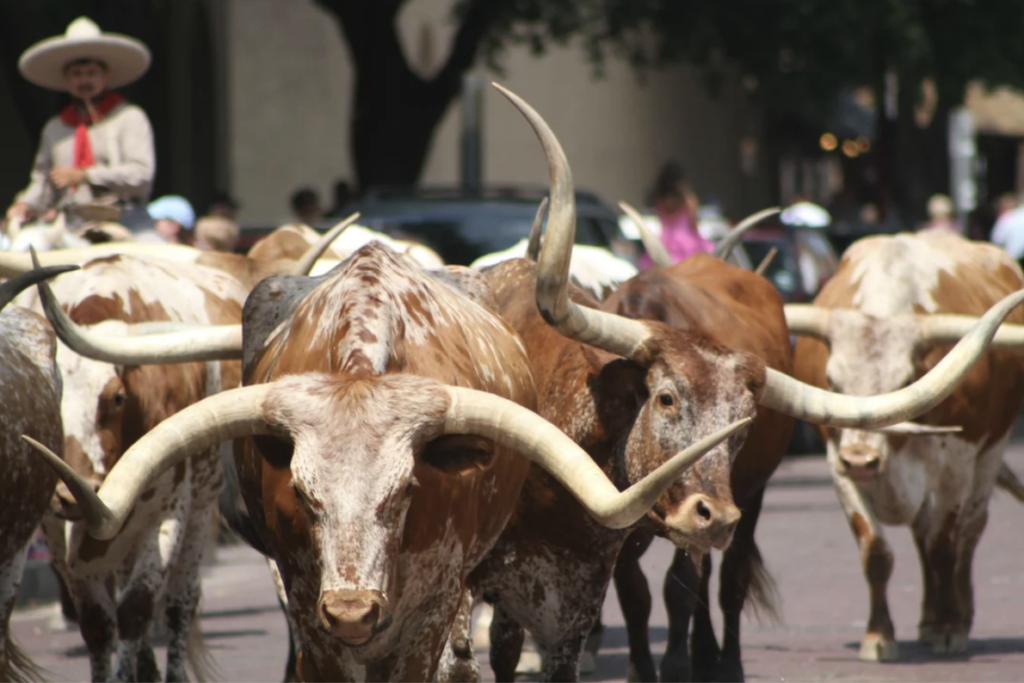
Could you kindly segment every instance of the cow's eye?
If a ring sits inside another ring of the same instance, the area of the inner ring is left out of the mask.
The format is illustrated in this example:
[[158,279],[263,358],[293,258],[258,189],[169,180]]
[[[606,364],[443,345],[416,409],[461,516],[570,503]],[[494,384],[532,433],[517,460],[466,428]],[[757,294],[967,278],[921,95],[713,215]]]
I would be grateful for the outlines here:
[[675,402],[674,397],[669,393],[666,392],[659,394],[658,399],[660,404],[665,407],[669,407],[673,406]]
[[415,490],[418,488],[419,484],[415,477],[410,477],[406,485],[405,490],[405,496],[412,496]]

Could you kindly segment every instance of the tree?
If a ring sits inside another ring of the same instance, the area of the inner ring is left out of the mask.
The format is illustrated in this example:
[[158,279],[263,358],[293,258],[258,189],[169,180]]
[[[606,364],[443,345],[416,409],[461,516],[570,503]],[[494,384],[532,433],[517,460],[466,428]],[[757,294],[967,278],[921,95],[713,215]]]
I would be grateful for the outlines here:
[[[765,113],[770,137],[782,130],[821,129],[840,92],[858,86],[872,87],[879,110],[886,99],[886,76],[894,76],[898,86],[897,120],[876,116],[876,158],[881,180],[883,211],[888,203],[900,205],[904,216],[911,217],[923,207],[923,195],[947,185],[946,126],[950,109],[963,103],[967,83],[975,79],[991,85],[1024,86],[1024,0],[832,0],[729,0],[722,2],[655,0],[606,0],[581,23],[587,48],[597,64],[608,57],[625,58],[641,69],[685,62],[701,68],[711,89],[732,73],[748,86],[752,99]],[[912,119],[925,80],[935,84],[939,102],[930,126],[920,130]],[[503,45],[501,31],[494,32],[491,48],[499,52]]]

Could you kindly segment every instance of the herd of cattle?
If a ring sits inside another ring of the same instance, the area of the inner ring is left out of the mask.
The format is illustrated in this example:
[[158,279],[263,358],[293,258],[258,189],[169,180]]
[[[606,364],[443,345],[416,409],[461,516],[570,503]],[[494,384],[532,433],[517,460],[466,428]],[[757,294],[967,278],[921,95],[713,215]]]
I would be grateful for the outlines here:
[[[489,656],[497,680],[513,680],[526,630],[543,647],[545,680],[577,680],[584,647],[613,577],[628,626],[631,680],[658,680],[647,637],[651,597],[638,560],[657,534],[677,546],[665,599],[672,627],[661,680],[741,680],[740,615],[747,601],[772,610],[773,587],[754,538],[766,484],[784,455],[796,418],[821,425],[839,499],[858,543],[872,600],[860,658],[887,662],[899,658],[885,595],[893,560],[880,525],[911,526],[924,570],[920,636],[938,653],[966,650],[973,614],[971,566],[995,484],[1020,488],[1001,460],[1010,429],[1024,401],[1024,326],[1024,278],[1016,263],[997,248],[945,233],[873,237],[856,242],[812,306],[785,306],[767,279],[725,263],[726,249],[675,264],[652,252],[657,266],[615,283],[587,280],[584,262],[574,258],[575,211],[572,172],[554,133],[526,102],[499,88],[528,121],[544,149],[551,176],[550,207],[542,205],[526,255],[475,268],[445,266],[431,250],[341,225],[323,238],[309,228],[283,227],[243,256],[125,242],[33,254],[0,252],[0,307],[0,366],[4,410],[0,419],[0,680],[38,676],[7,630],[31,535],[41,525],[55,565],[74,602],[94,680],[160,680],[149,636],[155,622],[168,633],[166,681],[209,675],[197,619],[200,563],[217,513],[272,565],[295,642],[294,675],[303,680],[467,681],[480,679],[469,625],[475,603],[493,605]],[[723,550],[720,602],[725,626],[721,647],[712,632],[708,596],[712,548]]]

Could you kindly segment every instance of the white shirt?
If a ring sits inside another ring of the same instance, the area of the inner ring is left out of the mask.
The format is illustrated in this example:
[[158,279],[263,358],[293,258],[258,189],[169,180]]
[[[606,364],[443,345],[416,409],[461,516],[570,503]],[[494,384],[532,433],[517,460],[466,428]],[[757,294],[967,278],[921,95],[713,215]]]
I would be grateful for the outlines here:
[[1002,247],[1016,260],[1024,259],[1024,205],[1005,213],[996,221],[991,237],[992,242]]

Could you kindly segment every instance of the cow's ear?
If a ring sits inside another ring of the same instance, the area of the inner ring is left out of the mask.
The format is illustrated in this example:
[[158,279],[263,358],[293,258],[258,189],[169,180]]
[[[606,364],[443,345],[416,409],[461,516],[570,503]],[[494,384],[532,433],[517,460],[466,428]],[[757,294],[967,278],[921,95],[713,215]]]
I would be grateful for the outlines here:
[[426,444],[420,456],[420,462],[451,476],[461,476],[488,469],[493,464],[495,447],[491,441],[479,436],[465,435],[445,435],[433,440]]

